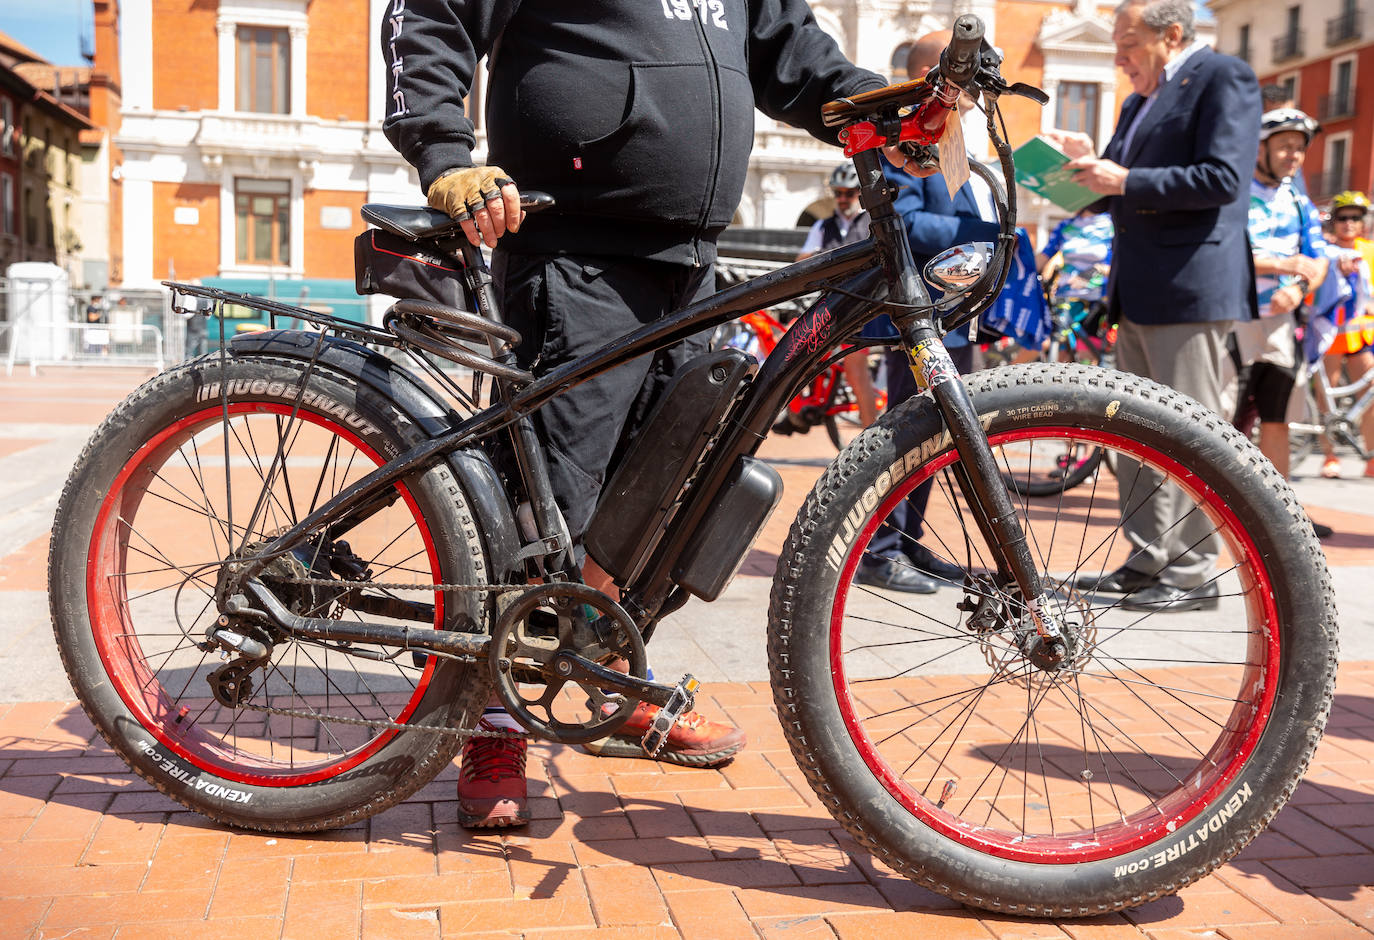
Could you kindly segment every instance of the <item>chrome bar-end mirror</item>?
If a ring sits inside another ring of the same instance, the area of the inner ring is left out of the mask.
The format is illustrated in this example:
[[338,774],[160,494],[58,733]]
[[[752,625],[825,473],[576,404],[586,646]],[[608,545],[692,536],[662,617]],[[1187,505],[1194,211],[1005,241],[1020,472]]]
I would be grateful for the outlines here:
[[947,293],[960,293],[971,287],[987,270],[993,253],[993,244],[989,242],[973,242],[954,246],[933,257],[923,269],[924,279],[933,286]]

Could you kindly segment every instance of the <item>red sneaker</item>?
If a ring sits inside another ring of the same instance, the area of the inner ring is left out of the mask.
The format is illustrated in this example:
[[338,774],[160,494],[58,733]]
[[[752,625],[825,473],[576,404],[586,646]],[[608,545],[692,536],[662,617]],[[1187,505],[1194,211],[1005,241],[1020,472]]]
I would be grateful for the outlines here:
[[466,828],[494,828],[524,825],[532,818],[526,803],[526,774],[527,742],[522,738],[506,738],[471,736],[465,744],[461,756],[461,770],[457,787],[459,823]]
[[659,708],[641,701],[637,706],[628,721],[612,736],[583,745],[588,752],[600,756],[652,759],[685,766],[712,767],[726,763],[746,746],[746,735],[741,729],[722,723],[709,721],[696,711],[690,711],[679,717],[658,755],[650,756],[642,747],[641,742]]

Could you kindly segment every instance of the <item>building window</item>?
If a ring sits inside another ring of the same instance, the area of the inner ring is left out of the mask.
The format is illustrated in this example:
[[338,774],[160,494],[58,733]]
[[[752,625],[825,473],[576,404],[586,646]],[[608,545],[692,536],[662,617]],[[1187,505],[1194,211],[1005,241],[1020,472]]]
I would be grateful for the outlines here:
[[1074,82],[1059,82],[1057,96],[1055,118],[1055,127],[1063,130],[1076,131],[1095,136],[1098,129],[1099,88],[1096,83]]
[[287,114],[290,107],[290,56],[289,33],[288,29],[239,26],[236,33],[237,89],[236,109],[242,111]]
[[1319,110],[1319,118],[1324,121],[1338,120],[1352,116],[1355,112],[1355,84],[1354,79],[1355,61],[1354,56],[1335,61],[1332,66],[1330,93],[1321,100]]
[[11,236],[16,234],[15,213],[15,201],[14,178],[8,174],[0,174],[0,234]]
[[24,230],[24,242],[29,245],[36,245],[38,241],[38,219],[35,207],[34,193],[31,186],[25,186],[22,196],[22,211]]
[[1297,79],[1296,75],[1288,75],[1275,83],[1284,90],[1286,100],[1296,103],[1298,90],[1297,87]]
[[1356,0],[1342,0],[1340,15],[1327,20],[1327,45],[1335,45],[1362,37],[1362,12],[1358,9]]
[[1251,29],[1250,24],[1242,24],[1239,29],[1239,40],[1236,56],[1244,61],[1249,62],[1251,55]]
[[1349,188],[1349,168],[1348,163],[1350,136],[1346,134],[1330,138],[1327,142],[1323,171],[1317,196],[1329,196],[1340,192]]
[[16,142],[17,136],[14,118],[14,104],[9,98],[0,98],[0,155],[11,157],[15,156],[17,151]]
[[1300,28],[1300,19],[1301,9],[1298,5],[1287,8],[1286,15],[1286,27],[1284,33],[1273,40],[1272,58],[1276,63],[1303,56],[1303,33]]
[[235,186],[236,258],[239,263],[289,266],[290,254],[290,183],[278,180],[238,179]]

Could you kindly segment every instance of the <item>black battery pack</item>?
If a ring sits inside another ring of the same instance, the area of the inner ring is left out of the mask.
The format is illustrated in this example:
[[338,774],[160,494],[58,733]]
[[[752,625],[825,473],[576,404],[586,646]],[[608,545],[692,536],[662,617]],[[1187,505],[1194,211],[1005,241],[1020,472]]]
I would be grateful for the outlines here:
[[717,599],[738,571],[750,548],[775,508],[783,492],[783,482],[778,472],[762,460],[748,455],[741,455],[684,550],[674,571],[674,579],[682,588],[708,601]]
[[758,370],[754,358],[737,349],[727,348],[692,359],[678,371],[604,488],[584,539],[584,546],[601,567],[624,584],[648,558],[677,504],[704,444],[717,427],[740,387]]

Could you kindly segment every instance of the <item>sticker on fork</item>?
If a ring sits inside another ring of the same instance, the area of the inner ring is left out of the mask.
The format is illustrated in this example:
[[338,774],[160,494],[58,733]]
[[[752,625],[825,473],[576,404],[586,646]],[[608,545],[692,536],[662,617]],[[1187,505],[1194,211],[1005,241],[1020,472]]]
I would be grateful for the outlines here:
[[911,366],[919,387],[925,390],[958,378],[958,372],[942,341],[932,338],[920,342],[912,349],[909,355]]

